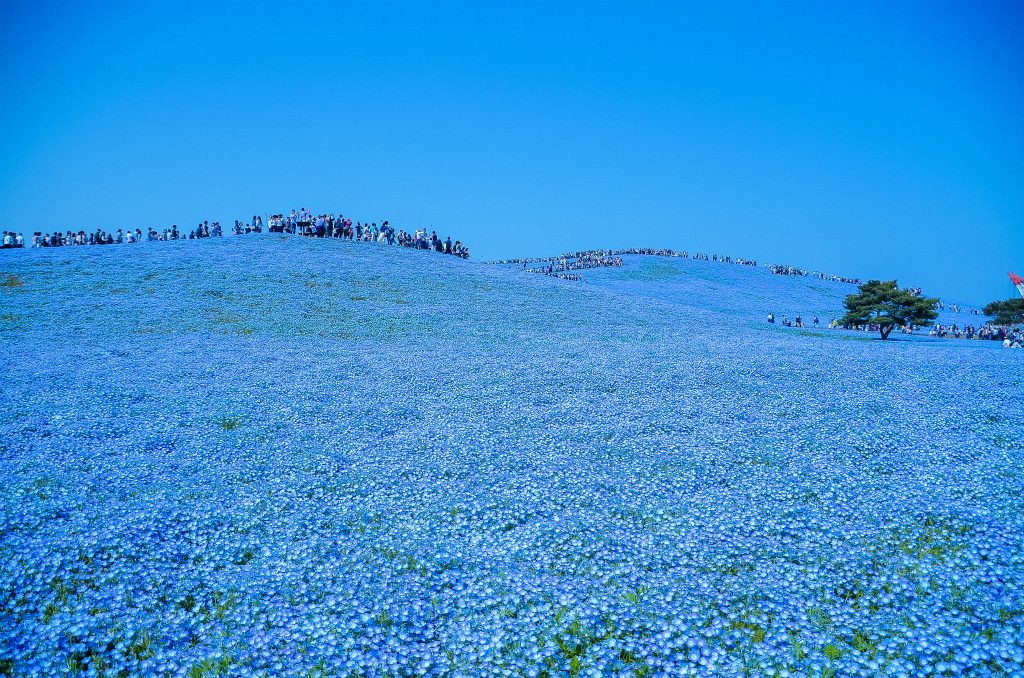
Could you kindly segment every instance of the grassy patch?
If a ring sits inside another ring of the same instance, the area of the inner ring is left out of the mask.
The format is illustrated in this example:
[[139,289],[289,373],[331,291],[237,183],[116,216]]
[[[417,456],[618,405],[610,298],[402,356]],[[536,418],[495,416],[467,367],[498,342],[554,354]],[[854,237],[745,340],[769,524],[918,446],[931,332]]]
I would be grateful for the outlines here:
[[229,416],[223,416],[215,420],[214,423],[225,431],[231,431],[239,429],[244,423],[244,417],[239,415],[233,415]]
[[935,557],[941,564],[947,561],[969,545],[966,537],[974,531],[972,526],[929,515],[918,528],[892,529],[892,538],[897,549],[905,555],[912,556],[917,559],[922,559],[929,555]]
[[186,675],[189,678],[211,678],[217,676],[227,675],[230,667],[235,662],[231,656],[223,656],[221,657],[208,659],[197,663],[191,666]]

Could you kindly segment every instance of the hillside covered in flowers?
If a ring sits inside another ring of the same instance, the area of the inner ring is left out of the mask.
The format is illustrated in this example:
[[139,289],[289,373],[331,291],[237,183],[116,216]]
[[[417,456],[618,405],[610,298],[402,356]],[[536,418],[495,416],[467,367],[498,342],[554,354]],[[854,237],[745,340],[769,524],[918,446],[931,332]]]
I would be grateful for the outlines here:
[[583,284],[411,249],[272,234],[124,247],[7,251],[0,262],[0,333],[6,351],[0,391],[0,676],[587,676],[1024,676],[1024,355],[987,342],[906,337],[882,343],[871,334],[768,326],[766,312],[838,317],[851,284],[687,259],[624,255],[622,267],[588,270]]

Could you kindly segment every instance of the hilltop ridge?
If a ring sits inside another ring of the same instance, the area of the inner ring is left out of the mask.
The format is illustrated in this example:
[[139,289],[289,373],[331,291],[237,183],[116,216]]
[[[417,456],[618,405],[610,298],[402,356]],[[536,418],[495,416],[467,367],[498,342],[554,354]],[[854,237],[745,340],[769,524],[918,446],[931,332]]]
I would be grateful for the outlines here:
[[[274,333],[333,333],[337,336],[373,336],[379,324],[390,335],[432,325],[426,319],[436,314],[453,320],[502,312],[511,313],[530,294],[550,294],[570,305],[596,303],[602,294],[614,294],[619,306],[660,302],[679,312],[695,314],[712,323],[718,313],[728,329],[741,320],[745,326],[762,322],[768,312],[792,317],[818,315],[824,327],[830,318],[842,316],[844,295],[856,292],[856,285],[810,277],[773,275],[763,268],[649,255],[625,255],[623,267],[587,269],[582,282],[558,281],[517,271],[510,265],[481,265],[427,251],[326,239],[256,234],[227,238],[134,245],[128,249],[84,248],[20,251],[7,259],[5,271],[40,282],[18,290],[32,300],[34,290],[48,299],[28,313],[11,312],[5,323],[23,330],[61,308],[53,299],[75,298],[75,289],[90,290],[89,300],[105,298],[106,323],[119,316],[136,324],[135,332],[215,330],[221,332],[257,333],[262,326],[275,326]],[[979,323],[984,317],[943,310],[938,322]],[[78,305],[81,321],[95,317],[88,302]],[[303,328],[303,320],[319,309],[319,322]],[[438,296],[446,299],[446,310],[440,309]]]

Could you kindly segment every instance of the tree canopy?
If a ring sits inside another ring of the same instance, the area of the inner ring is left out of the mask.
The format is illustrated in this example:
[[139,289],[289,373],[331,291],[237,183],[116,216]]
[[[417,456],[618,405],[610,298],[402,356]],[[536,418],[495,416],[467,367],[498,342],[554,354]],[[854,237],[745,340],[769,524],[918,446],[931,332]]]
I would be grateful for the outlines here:
[[843,324],[857,325],[862,324],[878,324],[882,340],[887,338],[893,327],[907,325],[921,325],[928,324],[939,316],[936,310],[939,299],[914,296],[909,292],[898,288],[896,280],[888,281],[871,280],[859,286],[859,294],[847,296],[845,303],[846,313],[842,319]]
[[995,316],[994,323],[998,325],[1012,325],[1024,323],[1024,298],[1020,299],[1015,299],[991,302],[983,308],[983,312],[989,316]]

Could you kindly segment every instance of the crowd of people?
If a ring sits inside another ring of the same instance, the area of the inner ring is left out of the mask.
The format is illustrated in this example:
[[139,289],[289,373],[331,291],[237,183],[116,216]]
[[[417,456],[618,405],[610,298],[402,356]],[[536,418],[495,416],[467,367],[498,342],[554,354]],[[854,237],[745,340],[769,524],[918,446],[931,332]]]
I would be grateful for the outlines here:
[[[790,327],[797,327],[802,328],[806,326],[801,316],[796,314],[794,321],[790,321],[785,314],[780,322],[781,326]],[[776,320],[774,313],[768,313],[768,322],[771,324],[775,324]],[[815,315],[812,321],[812,327],[817,328],[820,324],[819,318]],[[829,325],[830,328],[834,328],[835,320],[831,318]]]
[[988,325],[976,327],[972,324],[960,327],[955,323],[951,325],[937,324],[929,330],[929,335],[943,338],[974,339],[1000,341],[1008,347],[1019,348],[1024,341],[1024,328],[1014,328],[996,327]]
[[[468,247],[459,241],[453,242],[450,236],[443,240],[434,231],[428,232],[426,228],[417,229],[413,234],[402,230],[397,231],[385,220],[379,225],[375,222],[371,223],[355,222],[341,215],[337,217],[332,214],[320,214],[315,217],[305,207],[300,210],[292,210],[289,215],[279,214],[268,216],[268,228],[271,233],[290,233],[307,237],[334,238],[355,241],[372,242],[421,249],[427,249],[468,259],[470,255]],[[253,229],[262,225],[262,220],[254,215]]]
[[[1004,347],[1019,348],[1024,344],[1024,328],[1008,328],[986,325],[979,327],[971,325],[960,328],[956,323],[951,325],[937,324],[929,329],[928,336],[943,338],[989,340],[1003,342]],[[856,325],[840,325],[838,318],[830,318],[826,328],[831,329],[839,329],[870,332],[879,331],[879,325],[875,323]],[[797,314],[791,322],[785,314],[778,323],[785,327],[806,328],[803,317]],[[898,333],[911,334],[924,328],[916,326],[904,325],[893,329]],[[767,323],[776,324],[777,319],[773,312],[767,315]],[[815,315],[812,320],[812,327],[816,328],[820,326],[819,318]]]
[[686,251],[681,253],[670,249],[642,248],[631,248],[609,251],[608,254],[612,256],[631,255],[645,255],[667,257],[687,257]]
[[592,261],[605,260],[610,260],[623,255],[647,255],[667,257],[684,257],[688,254],[676,252],[670,249],[633,248],[622,250],[586,250],[548,257],[521,258],[507,259],[482,262],[486,264],[510,264],[523,265],[539,263],[557,262],[564,260],[588,260]]
[[947,303],[940,300],[938,307],[941,310],[947,310],[954,313],[959,313],[975,315],[984,315],[980,309],[972,308],[958,304]]
[[[351,219],[325,214],[314,217],[304,208],[300,211],[292,210],[290,215],[268,215],[267,226],[270,233],[290,233],[308,237],[323,237],[376,242],[420,249],[428,249],[466,259],[470,256],[469,249],[459,241],[452,242],[450,237],[443,240],[433,231],[422,228],[410,234],[402,230],[396,231],[386,220],[381,225],[359,222],[353,223]],[[29,243],[30,247],[50,247],[105,244],[115,244],[207,238],[223,236],[220,223],[205,221],[187,233],[176,225],[159,232],[150,228],[144,237],[141,229],[109,232],[98,229],[95,233],[77,232],[34,233]],[[263,232],[264,225],[262,216],[254,215],[250,222],[234,221],[230,234],[239,235]],[[5,249],[26,247],[23,234],[4,231],[0,247]]]
[[254,233],[261,233],[263,228],[262,218],[254,216],[251,223],[244,223],[238,220],[235,220],[232,230],[232,235],[240,235]]
[[579,282],[583,281],[582,275],[578,273],[572,273],[560,272],[544,267],[540,268],[532,269],[523,269],[528,272],[535,273],[539,273],[565,280],[575,281]]
[[[947,310],[954,313],[961,313],[975,315],[984,315],[980,309],[968,307],[963,305],[944,302],[940,299],[938,306],[938,310]],[[911,296],[918,297],[922,296],[922,291],[920,287],[910,287],[905,289]]]
[[[523,270],[530,272],[547,272],[549,267],[535,268],[527,268],[529,264],[560,262],[572,260],[578,261],[595,257],[611,262],[624,255],[646,255],[685,258],[702,261],[709,261],[757,267],[759,262],[750,259],[698,252],[691,254],[686,250],[679,252],[669,249],[639,248],[614,250],[590,250],[549,257],[521,258],[507,259],[483,262],[489,264],[514,264]],[[861,279],[840,276],[783,265],[765,264],[769,271],[778,275],[790,275],[814,277],[826,280],[853,284],[861,284]],[[595,268],[601,265],[608,266],[623,265],[620,263],[606,263],[592,266],[583,265],[564,270],[575,270],[581,268]],[[549,274],[556,274],[554,268]]]
[[13,232],[4,231],[0,246],[5,249],[24,247],[24,237],[21,233],[16,234]]
[[[159,232],[151,228],[147,229],[145,237],[140,229],[118,229],[113,233],[99,230],[89,233],[82,231],[75,233],[69,230],[65,233],[56,232],[50,233],[34,232],[29,247],[51,247],[117,244],[176,240],[181,239],[195,239],[222,235],[219,223],[204,222],[186,234],[178,229],[177,225]],[[25,243],[22,234],[4,233],[4,246],[8,248],[8,240],[12,241],[9,247],[24,247]]]
[[817,271],[810,271],[791,266],[786,265],[766,264],[770,272],[777,275],[785,275],[809,277],[813,277],[825,280],[859,285],[862,281],[858,278],[853,278],[835,275]]
[[[537,268],[528,268],[525,263],[522,270],[535,273],[543,273],[564,278],[561,274],[576,271],[604,267],[619,267],[624,265],[622,258],[589,252],[585,253],[580,253],[574,259],[568,256],[558,259],[549,260],[548,265]],[[579,274],[570,274],[566,279],[581,280]]]
[[[692,259],[699,260],[710,261],[743,265],[757,266],[757,261],[740,258],[734,258],[730,256],[724,256],[715,254],[709,255],[705,253],[700,253],[698,252],[693,255]],[[682,256],[687,257],[688,253],[684,251]]]
[[[622,254],[657,254],[661,256],[679,256],[670,250],[657,250],[635,249],[622,251],[602,250],[588,250],[549,257],[511,259],[483,262],[489,264],[514,264],[518,270],[534,273],[539,273],[566,280],[583,281],[582,275],[574,272],[594,268],[623,266]],[[531,264],[543,264],[547,266],[530,267]]]

